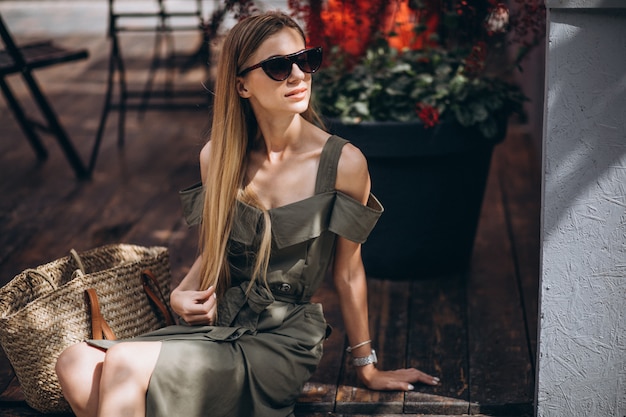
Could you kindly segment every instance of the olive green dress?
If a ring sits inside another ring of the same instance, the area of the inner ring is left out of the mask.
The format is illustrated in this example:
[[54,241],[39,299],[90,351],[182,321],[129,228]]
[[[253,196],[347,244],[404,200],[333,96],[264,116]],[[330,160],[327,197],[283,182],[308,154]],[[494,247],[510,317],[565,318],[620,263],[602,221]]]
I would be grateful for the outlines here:
[[[135,339],[162,341],[162,349],[147,392],[147,416],[154,417],[184,416],[189,417],[243,416],[282,417],[293,415],[293,408],[303,386],[318,365],[328,327],[324,318],[321,305],[310,303],[310,299],[322,281],[332,259],[337,235],[363,244],[384,209],[372,194],[366,206],[334,189],[338,162],[345,140],[332,135],[324,147],[320,159],[314,197],[269,210],[273,243],[267,278],[270,291],[262,284],[256,284],[246,296],[255,250],[260,238],[257,232],[262,229],[262,212],[241,202],[237,204],[236,218],[229,242],[229,257],[232,285],[218,305],[218,322],[216,326],[170,326]],[[181,191],[185,216],[190,225],[201,222],[204,193],[200,185]],[[89,341],[95,345],[106,348],[107,342]]]

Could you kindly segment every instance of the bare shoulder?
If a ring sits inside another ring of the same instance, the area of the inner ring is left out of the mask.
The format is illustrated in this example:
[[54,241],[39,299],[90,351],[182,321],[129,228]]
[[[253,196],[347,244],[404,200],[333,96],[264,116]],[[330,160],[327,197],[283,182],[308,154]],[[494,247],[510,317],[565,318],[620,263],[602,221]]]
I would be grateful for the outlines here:
[[205,165],[208,164],[211,152],[211,141],[209,140],[203,147],[200,152],[199,159],[200,157],[200,163]]
[[201,172],[202,182],[205,183],[210,158],[211,150],[211,141],[208,141],[203,147],[200,152],[199,158],[200,160],[200,168]]
[[370,178],[366,159],[361,150],[349,143],[343,146],[338,166],[336,184],[336,189],[364,203],[366,202],[370,191]]

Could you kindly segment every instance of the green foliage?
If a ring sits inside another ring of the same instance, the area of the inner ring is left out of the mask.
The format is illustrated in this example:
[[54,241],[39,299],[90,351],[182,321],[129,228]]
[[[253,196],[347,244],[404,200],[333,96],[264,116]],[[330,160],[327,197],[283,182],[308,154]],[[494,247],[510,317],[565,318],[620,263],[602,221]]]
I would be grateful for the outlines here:
[[473,71],[466,59],[470,51],[457,50],[453,51],[440,48],[429,48],[421,50],[408,50],[400,52],[389,46],[383,38],[371,44],[359,62],[351,66],[338,48],[329,51],[325,60],[330,64],[316,73],[314,81],[314,99],[319,110],[326,116],[338,118],[347,123],[357,123],[363,121],[406,121],[419,120],[417,108],[424,105],[431,106],[437,110],[442,120],[455,120],[463,126],[478,128],[486,139],[496,138],[498,131],[498,120],[515,112],[521,112],[523,103],[526,99],[519,87],[500,78],[487,76],[481,71]]

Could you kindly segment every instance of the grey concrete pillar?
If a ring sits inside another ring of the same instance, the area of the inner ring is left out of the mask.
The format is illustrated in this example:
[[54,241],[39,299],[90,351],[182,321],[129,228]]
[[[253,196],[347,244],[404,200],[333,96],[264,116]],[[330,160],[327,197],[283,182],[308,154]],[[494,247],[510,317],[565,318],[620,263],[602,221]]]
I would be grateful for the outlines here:
[[537,387],[537,415],[541,417],[563,416],[626,417],[626,0],[547,0],[548,20],[543,155],[542,249]]

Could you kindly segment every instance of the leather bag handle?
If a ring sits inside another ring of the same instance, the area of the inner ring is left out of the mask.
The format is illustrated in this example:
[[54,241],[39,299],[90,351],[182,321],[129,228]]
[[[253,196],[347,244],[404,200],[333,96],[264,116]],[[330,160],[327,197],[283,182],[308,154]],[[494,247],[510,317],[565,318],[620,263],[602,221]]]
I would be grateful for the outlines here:
[[109,325],[103,317],[101,313],[97,294],[94,288],[89,288],[85,290],[86,300],[91,316],[92,338],[95,340],[100,340],[104,339],[111,340],[116,340],[116,337]]
[[[165,297],[154,274],[148,269],[142,271],[141,275],[142,283],[144,291],[148,297],[160,311],[164,318],[167,326],[175,324],[175,321],[172,313],[165,301]],[[156,288],[158,295],[151,288],[151,284]]]
[[[86,303],[90,311],[91,319],[92,336],[93,340],[103,340],[101,339],[113,340],[117,339],[114,333],[102,315],[97,294],[95,288],[90,288],[85,290]],[[167,326],[175,324],[176,323],[169,307],[164,302],[165,298],[156,278],[150,270],[146,269],[141,274],[142,284],[144,291],[149,299],[154,303],[163,316]],[[156,289],[156,294],[152,287],[153,285]]]

